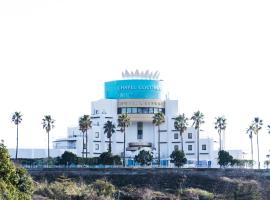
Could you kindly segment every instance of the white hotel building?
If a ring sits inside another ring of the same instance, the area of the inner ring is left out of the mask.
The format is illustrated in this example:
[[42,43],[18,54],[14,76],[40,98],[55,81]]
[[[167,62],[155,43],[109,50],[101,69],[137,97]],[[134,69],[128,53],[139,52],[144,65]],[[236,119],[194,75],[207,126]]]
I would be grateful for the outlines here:
[[[119,114],[125,113],[131,118],[131,124],[126,130],[126,159],[128,167],[134,165],[133,157],[143,149],[153,152],[154,158],[157,158],[158,138],[158,134],[157,127],[152,123],[154,114],[162,111],[165,115],[165,122],[160,126],[161,131],[160,148],[162,165],[166,166],[170,166],[170,155],[174,149],[181,149],[181,140],[179,132],[174,129],[174,118],[182,111],[178,109],[178,100],[173,100],[163,97],[162,85],[163,81],[159,79],[159,72],[149,73],[149,71],[143,72],[136,71],[132,72],[125,71],[122,75],[122,79],[120,80],[105,82],[104,86],[105,94],[104,99],[98,100],[91,103],[91,113],[92,127],[88,132],[88,157],[95,157],[108,150],[109,140],[104,132],[103,126],[109,120],[113,122],[117,128],[117,120]],[[74,152],[80,157],[82,154],[82,134],[78,127],[68,128],[68,133],[67,138],[60,139],[53,141],[53,147],[55,151],[61,151],[66,150]],[[193,166],[196,161],[197,153],[197,141],[196,132],[193,127],[189,127],[183,135],[184,151],[188,160],[188,165]],[[213,149],[213,140],[209,138],[200,138],[199,142],[200,164],[205,167],[216,166],[216,154]],[[116,155],[123,155],[123,133],[118,130],[112,135],[112,153]]]

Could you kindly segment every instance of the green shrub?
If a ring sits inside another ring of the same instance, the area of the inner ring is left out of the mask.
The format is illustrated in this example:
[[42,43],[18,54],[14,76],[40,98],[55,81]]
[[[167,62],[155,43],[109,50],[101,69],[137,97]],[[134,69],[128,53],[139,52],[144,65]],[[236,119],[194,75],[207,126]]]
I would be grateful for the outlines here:
[[141,166],[148,165],[150,165],[153,160],[153,156],[149,151],[141,150],[138,155],[135,156],[134,160],[139,163],[140,163]]
[[187,160],[185,156],[185,153],[182,151],[178,150],[174,150],[171,154],[171,156],[170,154],[171,162],[175,164],[175,166],[180,167],[184,165],[185,163],[186,165]]
[[100,155],[98,159],[98,163],[104,165],[119,165],[123,164],[121,162],[121,158],[117,155],[113,155],[109,152],[105,152],[101,154]]
[[33,186],[33,182],[31,178],[25,169],[18,167],[15,166],[13,162],[11,162],[8,152],[6,148],[3,143],[0,143],[0,195],[0,199],[9,200],[9,199],[16,200],[28,200],[32,199]]

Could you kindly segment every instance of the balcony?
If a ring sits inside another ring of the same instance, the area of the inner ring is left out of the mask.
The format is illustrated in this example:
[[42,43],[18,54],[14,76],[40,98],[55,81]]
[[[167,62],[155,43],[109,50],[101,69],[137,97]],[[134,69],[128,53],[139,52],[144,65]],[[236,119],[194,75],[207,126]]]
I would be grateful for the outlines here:
[[144,142],[131,142],[130,144],[129,142],[129,147],[152,147],[152,143]]

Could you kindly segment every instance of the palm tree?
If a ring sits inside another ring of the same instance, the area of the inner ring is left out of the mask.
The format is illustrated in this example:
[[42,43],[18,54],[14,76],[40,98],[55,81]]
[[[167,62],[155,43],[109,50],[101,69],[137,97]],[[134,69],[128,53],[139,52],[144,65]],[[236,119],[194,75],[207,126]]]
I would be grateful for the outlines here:
[[48,136],[48,164],[49,162],[50,155],[49,144],[49,135],[50,131],[54,128],[54,124],[55,120],[50,117],[52,116],[48,115],[45,115],[43,119],[42,120],[43,129],[45,129]]
[[199,165],[199,140],[200,136],[199,138],[200,130],[200,125],[204,123],[204,114],[202,112],[198,111],[196,112],[194,112],[193,117],[192,115],[191,120],[193,120],[193,125],[191,126],[194,126],[197,131],[197,165]]
[[247,130],[247,134],[249,134],[250,142],[251,140],[251,157],[252,163],[254,161],[253,154],[253,140],[254,128],[253,124],[252,126],[251,124]]
[[257,154],[258,162],[258,169],[260,169],[260,165],[259,150],[259,138],[258,134],[260,129],[262,128],[263,122],[259,117],[255,117],[253,122],[252,123],[254,127],[254,132],[257,136],[257,150],[258,156]]
[[111,138],[113,133],[115,133],[115,126],[111,121],[107,121],[104,125],[104,133],[107,134],[107,138],[109,138],[109,148],[108,150],[111,154]]
[[18,153],[18,125],[21,123],[22,119],[22,114],[19,112],[15,112],[12,117],[12,120],[17,127],[17,131],[16,146],[16,153],[15,158],[17,161]]
[[[82,131],[83,135],[83,147],[82,156],[83,158],[85,153],[86,157],[87,159],[88,151],[88,136],[87,131],[92,127],[92,123],[91,119],[89,115],[83,115],[83,116],[79,118],[79,130]],[[86,150],[86,152],[83,151]],[[85,138],[84,136],[85,134]]]
[[[215,129],[219,130],[218,131],[219,136],[219,140],[220,146],[219,151],[224,150],[223,148],[222,150],[221,139],[221,134],[223,130],[223,134],[224,134],[226,127],[226,118],[223,116],[220,117],[217,117],[216,120],[215,125]],[[224,141],[224,138],[223,139]]]
[[174,125],[175,129],[179,131],[181,139],[181,150],[184,151],[183,146],[183,134],[186,130],[188,125],[188,119],[185,115],[184,112],[183,114],[176,117],[174,123]]
[[130,118],[126,115],[128,114],[121,114],[118,118],[118,127],[120,127],[120,131],[124,133],[124,138],[123,153],[123,165],[125,168],[125,156],[126,158],[125,154],[126,150],[124,149],[126,149],[125,145],[126,141],[126,127],[128,127],[130,123]]
[[152,122],[154,125],[158,127],[158,164],[160,167],[160,125],[165,122],[165,118],[163,113],[161,112],[157,112],[159,113],[154,114],[153,118],[153,122]]

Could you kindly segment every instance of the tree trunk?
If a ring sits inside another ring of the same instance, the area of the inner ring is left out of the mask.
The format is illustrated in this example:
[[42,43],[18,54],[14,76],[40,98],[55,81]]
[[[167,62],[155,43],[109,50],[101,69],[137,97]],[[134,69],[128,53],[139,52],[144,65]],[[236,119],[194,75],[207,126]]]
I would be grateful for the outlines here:
[[86,137],[86,143],[85,141],[86,145],[86,160],[88,156],[88,138],[87,129],[86,131],[86,135],[85,133]]
[[253,141],[251,136],[250,140],[251,138],[251,153],[252,165],[252,169],[253,167],[253,162],[254,158],[253,157]]
[[199,165],[199,132],[200,128],[198,125],[197,134],[197,168]]
[[17,161],[18,155],[18,123],[17,125],[17,133],[16,146],[16,154],[15,158]]
[[160,126],[158,126],[158,166],[160,166]]
[[260,165],[259,152],[259,144],[258,131],[257,132],[257,145],[258,159],[258,169],[260,169]]
[[49,143],[49,131],[47,132],[48,138],[48,157],[47,164],[49,167],[49,160],[50,156]]
[[[221,140],[221,132],[222,131],[218,130],[219,136],[219,143],[220,147],[219,148],[219,153],[222,149]],[[221,169],[221,164],[220,167]]]
[[83,141],[82,150],[82,158],[84,158],[84,153],[85,146],[84,142],[85,144],[84,137],[84,132],[82,132]]
[[111,136],[110,134],[109,141],[109,150],[108,150],[111,154]]
[[125,160],[126,155],[125,157],[125,151],[126,147],[125,149],[126,136],[125,127],[124,128],[124,143],[123,156],[123,167],[127,166],[126,165]]
[[183,140],[183,136],[181,131],[180,130],[181,142],[181,148],[182,152],[184,152],[183,145],[184,141]]
[[219,145],[220,143],[219,151],[223,150],[222,149],[222,146],[221,141],[222,143],[221,138],[221,131],[219,129],[218,133],[219,131]]

